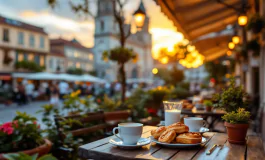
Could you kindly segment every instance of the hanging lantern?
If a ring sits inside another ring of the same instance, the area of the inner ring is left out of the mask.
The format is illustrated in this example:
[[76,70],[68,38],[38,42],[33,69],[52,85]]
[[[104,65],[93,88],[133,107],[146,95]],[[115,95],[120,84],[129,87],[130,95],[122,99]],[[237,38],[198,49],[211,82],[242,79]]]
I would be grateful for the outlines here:
[[145,19],[146,15],[145,9],[142,0],[139,7],[136,11],[135,11],[133,15],[134,17],[135,23],[138,30],[141,30],[144,24]]
[[228,50],[227,52],[227,56],[231,56],[232,55],[232,51]]
[[248,19],[246,15],[240,15],[238,18],[238,24],[241,26],[245,26],[247,23]]
[[228,44],[228,48],[232,50],[233,49],[235,48],[235,44],[233,42],[229,42]]
[[232,42],[235,44],[239,44],[240,40],[240,37],[238,36],[233,36],[232,38]]

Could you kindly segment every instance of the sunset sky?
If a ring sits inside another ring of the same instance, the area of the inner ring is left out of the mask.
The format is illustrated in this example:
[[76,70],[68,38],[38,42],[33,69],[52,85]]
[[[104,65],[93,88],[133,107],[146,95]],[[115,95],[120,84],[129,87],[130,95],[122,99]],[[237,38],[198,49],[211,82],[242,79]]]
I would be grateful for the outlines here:
[[[33,24],[39,26],[44,27],[49,34],[51,38],[57,38],[61,36],[62,38],[69,39],[75,38],[79,40],[82,44],[88,47],[93,47],[94,36],[94,22],[93,18],[75,15],[71,10],[69,6],[68,0],[59,0],[59,6],[52,10],[47,4],[46,0],[0,0],[0,14],[7,17],[12,18]],[[144,0],[144,4],[146,8],[148,16],[150,17],[150,31],[153,36],[153,52],[157,51],[161,47],[166,47],[170,46],[179,41],[183,39],[183,35],[177,31],[172,22],[160,11],[160,7],[156,5],[153,0]],[[139,6],[140,0],[130,0],[126,7],[126,22],[131,22],[132,14],[137,8]],[[92,12],[96,14],[96,3],[92,2],[91,7]],[[74,0],[77,1],[83,1],[81,0]]]

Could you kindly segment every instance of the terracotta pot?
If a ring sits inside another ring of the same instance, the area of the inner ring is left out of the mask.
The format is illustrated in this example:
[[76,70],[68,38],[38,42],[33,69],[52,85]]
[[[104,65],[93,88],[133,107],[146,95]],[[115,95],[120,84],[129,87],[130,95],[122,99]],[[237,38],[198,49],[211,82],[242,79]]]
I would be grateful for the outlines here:
[[211,112],[212,110],[212,106],[206,106],[206,110],[207,112]]
[[228,135],[228,139],[229,143],[238,144],[245,144],[246,142],[246,136],[249,125],[250,124],[233,124],[226,122],[224,124],[227,130]]
[[[23,151],[17,152],[14,153],[18,153],[22,152],[28,155],[34,155],[34,154],[38,153],[38,157],[40,157],[48,153],[49,153],[50,149],[51,151],[52,144],[48,139],[44,139],[45,143],[42,145],[33,149]],[[6,153],[1,153],[0,156],[0,160],[6,160],[3,156],[3,154],[8,154]]]

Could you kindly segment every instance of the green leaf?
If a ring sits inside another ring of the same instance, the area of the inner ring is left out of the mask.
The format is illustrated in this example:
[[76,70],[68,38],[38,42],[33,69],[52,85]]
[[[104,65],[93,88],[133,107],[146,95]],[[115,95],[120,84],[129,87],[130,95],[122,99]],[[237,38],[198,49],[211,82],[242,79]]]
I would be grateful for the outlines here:
[[37,160],[56,160],[58,159],[53,156],[49,154],[49,155],[42,156],[42,157]]

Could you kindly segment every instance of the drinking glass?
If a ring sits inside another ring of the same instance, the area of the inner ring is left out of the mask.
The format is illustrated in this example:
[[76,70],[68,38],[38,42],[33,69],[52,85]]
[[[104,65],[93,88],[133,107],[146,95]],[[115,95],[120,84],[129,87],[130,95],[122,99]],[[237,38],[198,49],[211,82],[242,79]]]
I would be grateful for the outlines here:
[[180,122],[180,117],[182,106],[182,102],[165,101],[163,101],[165,113],[165,126],[168,126],[174,123]]

